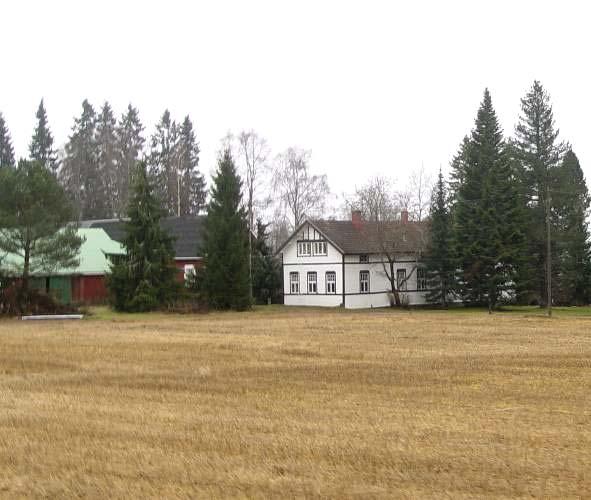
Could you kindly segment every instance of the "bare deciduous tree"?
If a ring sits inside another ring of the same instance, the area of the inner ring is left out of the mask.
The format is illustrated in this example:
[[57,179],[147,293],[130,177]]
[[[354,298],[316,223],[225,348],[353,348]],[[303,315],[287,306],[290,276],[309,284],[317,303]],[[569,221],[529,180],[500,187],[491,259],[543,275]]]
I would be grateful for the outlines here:
[[431,197],[433,189],[433,179],[431,175],[426,172],[424,166],[421,164],[421,168],[412,172],[410,177],[411,205],[410,210],[414,220],[421,222],[429,211],[431,201]]
[[309,163],[310,155],[309,151],[294,148],[290,148],[277,157],[273,175],[273,182],[274,196],[279,202],[282,211],[287,217],[293,229],[303,222],[305,216],[320,216],[323,212],[329,190],[326,175],[314,175],[310,172]]
[[365,185],[356,188],[353,198],[345,202],[350,210],[360,210],[365,220],[370,221],[377,221],[390,219],[397,213],[392,181],[386,177],[380,176],[372,177]]
[[407,210],[412,220],[420,222],[428,215],[433,187],[433,179],[431,175],[426,172],[424,166],[411,172],[407,185],[396,193],[397,204],[401,210]]
[[238,135],[238,141],[239,157],[241,160],[245,184],[249,235],[249,270],[251,294],[252,297],[252,238],[255,216],[255,206],[257,203],[257,192],[261,186],[261,174],[266,167],[270,149],[265,139],[261,137],[253,130],[243,131]]
[[[425,245],[425,235],[422,226],[417,224],[409,224],[402,220],[397,220],[383,220],[377,222],[376,235],[379,252],[383,255],[382,262],[383,271],[390,285],[390,292],[392,296],[392,305],[400,306],[405,304],[401,295],[407,287],[408,280],[416,273]],[[411,256],[412,268],[403,276],[397,276],[395,265],[404,256],[407,260]]]
[[[351,209],[360,210],[365,220],[361,230],[365,231],[368,242],[381,257],[383,273],[389,283],[392,300],[392,305],[400,306],[404,304],[403,294],[408,282],[416,272],[425,243],[422,225],[408,222],[401,219],[408,216],[408,209],[411,204],[412,198],[407,191],[395,192],[392,181],[384,177],[374,177],[361,187],[356,189],[355,195],[348,203]],[[407,260],[410,254],[413,263],[411,269],[404,277],[398,276],[396,265],[403,255]]]

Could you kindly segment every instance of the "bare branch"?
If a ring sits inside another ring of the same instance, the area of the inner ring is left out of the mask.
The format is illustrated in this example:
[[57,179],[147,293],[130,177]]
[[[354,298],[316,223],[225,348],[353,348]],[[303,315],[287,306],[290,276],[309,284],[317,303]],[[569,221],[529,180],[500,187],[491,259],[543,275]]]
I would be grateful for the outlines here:
[[287,215],[293,229],[301,223],[306,216],[316,217],[321,216],[325,208],[326,198],[330,191],[328,185],[326,175],[312,175],[309,168],[310,152],[308,151],[294,148],[290,148],[276,158],[273,180],[274,193],[283,209],[283,213]]

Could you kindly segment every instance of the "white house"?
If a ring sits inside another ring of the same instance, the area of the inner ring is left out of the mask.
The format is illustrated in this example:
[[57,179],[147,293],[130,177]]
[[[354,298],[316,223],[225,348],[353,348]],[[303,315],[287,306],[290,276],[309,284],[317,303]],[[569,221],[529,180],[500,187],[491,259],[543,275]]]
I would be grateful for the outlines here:
[[408,212],[403,211],[400,220],[392,222],[370,222],[362,220],[360,212],[353,210],[351,220],[305,220],[278,250],[282,263],[284,301],[285,305],[366,308],[390,306],[394,298],[389,277],[394,276],[395,287],[402,303],[410,305],[424,304],[427,287],[425,270],[421,265],[420,259],[425,245],[426,228],[424,223],[408,221]]

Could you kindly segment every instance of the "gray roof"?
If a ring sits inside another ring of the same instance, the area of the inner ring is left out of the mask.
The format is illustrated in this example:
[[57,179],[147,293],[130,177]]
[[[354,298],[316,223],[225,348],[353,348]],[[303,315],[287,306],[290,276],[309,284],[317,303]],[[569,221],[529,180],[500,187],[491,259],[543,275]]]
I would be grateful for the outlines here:
[[[173,244],[176,258],[196,258],[200,256],[200,250],[203,239],[203,232],[205,216],[173,216],[160,219],[160,225],[174,240]],[[115,241],[122,242],[125,236],[125,226],[126,220],[114,219],[105,219],[101,220],[87,220],[80,223],[80,227],[97,228],[101,228]]]
[[[428,225],[424,222],[409,222],[403,223],[399,221],[377,222],[364,221],[359,224],[355,224],[350,220],[310,220],[309,223],[319,231],[344,254],[363,254],[382,253],[386,250],[392,253],[412,253],[421,252],[425,247]],[[288,241],[292,239],[298,232],[300,228],[297,229]]]

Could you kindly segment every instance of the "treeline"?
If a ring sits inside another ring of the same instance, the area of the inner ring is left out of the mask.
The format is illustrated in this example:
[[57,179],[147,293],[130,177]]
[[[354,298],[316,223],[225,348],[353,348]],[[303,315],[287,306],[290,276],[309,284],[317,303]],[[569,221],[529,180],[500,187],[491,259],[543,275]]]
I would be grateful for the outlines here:
[[504,137],[489,91],[485,90],[471,134],[465,137],[451,164],[451,174],[447,183],[440,172],[432,200],[430,242],[426,257],[431,291],[429,299],[445,306],[451,297],[472,305],[485,305],[492,309],[507,301],[529,304],[588,304],[591,300],[591,253],[587,220],[590,200],[583,173],[576,154],[568,143],[559,141],[549,95],[537,80],[521,101],[521,110],[513,137]]
[[[63,151],[57,149],[50,129],[44,104],[42,99],[36,115],[37,123],[30,143],[28,159],[39,162],[56,176],[72,201],[80,219],[95,219],[121,217],[125,216],[129,200],[132,177],[137,161],[142,160],[147,163],[150,176],[154,179],[163,208],[168,215],[190,215],[199,213],[205,205],[206,191],[205,180],[199,169],[199,147],[191,119],[187,116],[180,122],[175,121],[168,110],[164,112],[147,144],[138,110],[132,105],[117,119],[111,105],[106,101],[98,111],[87,100],[83,100],[81,113],[74,121],[70,135]],[[9,131],[0,113],[0,167],[16,165]]]
[[[137,109],[131,105],[118,119],[108,101],[97,111],[87,100],[83,100],[81,114],[75,119],[68,139],[63,149],[56,148],[42,99],[36,115],[36,126],[32,136],[27,159],[39,162],[54,174],[72,201],[80,219],[95,219],[125,217],[130,198],[133,174],[138,161],[145,162],[149,176],[155,187],[155,193],[166,215],[195,215],[204,210],[207,200],[206,183],[199,164],[200,148],[191,119],[187,116],[180,122],[176,121],[166,109],[151,136],[147,137]],[[246,208],[249,228],[255,233],[257,217],[273,221],[270,238],[275,247],[306,216],[322,216],[325,210],[330,192],[326,176],[312,173],[310,166],[311,151],[291,146],[282,152],[273,153],[266,140],[253,130],[246,130],[234,135],[230,133],[222,139],[221,150],[228,150],[243,181],[243,202]],[[15,166],[16,160],[8,128],[0,111],[0,167]]]

